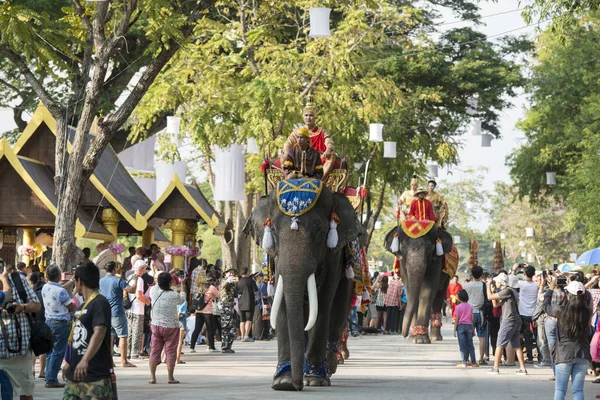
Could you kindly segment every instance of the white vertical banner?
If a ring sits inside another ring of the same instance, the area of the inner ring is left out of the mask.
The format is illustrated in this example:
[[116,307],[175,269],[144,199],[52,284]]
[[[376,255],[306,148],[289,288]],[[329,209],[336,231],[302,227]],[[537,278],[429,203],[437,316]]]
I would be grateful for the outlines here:
[[176,161],[173,163],[169,163],[165,161],[157,161],[155,165],[156,177],[156,190],[155,195],[157,199],[161,197],[165,190],[171,182],[175,174],[177,174],[180,180],[185,183],[186,176],[187,162],[185,161]]
[[233,144],[228,148],[223,148],[215,147],[214,151],[215,155],[215,184],[214,201],[240,201],[246,199],[245,184],[245,151],[243,146],[237,144]]

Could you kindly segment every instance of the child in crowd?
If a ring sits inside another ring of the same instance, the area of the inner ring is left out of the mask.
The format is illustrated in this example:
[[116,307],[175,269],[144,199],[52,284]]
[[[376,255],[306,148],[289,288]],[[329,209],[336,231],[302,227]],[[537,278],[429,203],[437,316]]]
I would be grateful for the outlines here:
[[[475,333],[472,314],[473,314],[473,309],[468,302],[469,298],[467,292],[461,289],[458,293],[458,299],[460,303],[455,308],[454,336],[458,338],[461,357],[461,363],[457,364],[457,368],[465,368],[468,366],[475,368],[479,367],[476,360],[473,342],[473,337]],[[472,363],[468,363],[469,355]]]

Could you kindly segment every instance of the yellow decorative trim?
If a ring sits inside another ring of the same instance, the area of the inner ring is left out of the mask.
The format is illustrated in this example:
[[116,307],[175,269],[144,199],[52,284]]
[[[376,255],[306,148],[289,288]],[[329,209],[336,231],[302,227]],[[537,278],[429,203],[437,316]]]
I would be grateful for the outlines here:
[[19,138],[16,143],[12,150],[13,150],[15,154],[18,154],[19,152],[36,131],[41,126],[42,122],[45,123],[53,134],[56,135],[56,120],[52,116],[47,108],[40,102],[34,113],[32,118]]
[[[276,188],[276,192],[277,204],[280,210],[283,214],[288,216],[297,217],[302,215],[306,213],[312,209],[318,201],[322,191],[323,185],[322,181],[314,179],[308,179],[302,181],[301,185],[296,185],[292,184],[290,180],[285,180],[279,183],[284,183],[284,185],[278,184]],[[315,198],[310,205],[298,213],[288,213],[282,206],[279,200],[280,195],[294,191],[311,192],[316,194]],[[306,186],[311,186],[314,188],[312,190],[305,187]],[[318,185],[315,185],[314,182],[318,182]],[[283,186],[282,190],[279,189]]]
[[288,165],[291,166],[294,164],[290,161],[287,161],[287,159],[284,163],[284,165]]
[[168,198],[176,188],[207,224],[213,228],[219,227],[220,222],[218,216],[215,214],[209,217],[206,213],[194,199],[188,191],[185,184],[180,179],[177,174],[174,174],[173,178],[161,196],[143,218],[148,221],[158,209]]
[[318,170],[320,169],[323,169],[323,165],[318,165],[314,168]]
[[[409,237],[414,239],[419,238],[427,234],[435,224],[434,221],[429,221],[425,227],[419,221],[413,220],[404,220],[401,225],[403,232]],[[413,224],[409,227],[406,226],[407,222],[413,222]]]
[[[17,156],[10,147],[5,137],[0,142],[0,160],[4,157],[7,159],[13,168],[25,182],[34,193],[53,215],[57,215],[57,210],[53,203],[48,198],[33,179],[27,172],[19,160],[20,156]],[[108,235],[99,233],[89,233],[77,218],[76,222],[75,235],[78,239],[83,237],[104,240],[114,240],[112,235]]]
[[[30,139],[41,125],[42,122],[46,124],[52,133],[56,136],[56,122],[46,107],[40,102],[31,120],[13,148],[14,153],[18,155],[24,146]],[[137,209],[135,215],[130,214],[99,181],[93,173],[90,178],[90,180],[97,190],[106,197],[111,204],[136,230],[141,231],[146,228],[147,222],[142,214]],[[95,136],[97,127],[95,119],[90,129],[90,135]],[[67,151],[70,153],[72,149],[71,141],[67,141]]]

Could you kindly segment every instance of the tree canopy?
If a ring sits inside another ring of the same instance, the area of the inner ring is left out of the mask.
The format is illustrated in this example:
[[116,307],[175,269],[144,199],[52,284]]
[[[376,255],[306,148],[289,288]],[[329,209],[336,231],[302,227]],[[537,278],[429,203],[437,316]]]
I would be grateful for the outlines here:
[[[595,209],[600,190],[597,184],[600,168],[597,163],[599,139],[599,103],[600,77],[598,58],[589,56],[600,51],[600,25],[596,14],[587,16],[585,25],[570,26],[566,32],[570,40],[563,42],[549,30],[540,36],[537,46],[537,62],[532,71],[532,79],[527,89],[532,105],[519,125],[526,137],[526,143],[514,152],[508,159],[512,177],[518,188],[518,194],[522,197],[527,196],[532,202],[540,204],[552,203],[552,199],[568,205],[568,211],[562,222],[571,227],[583,224],[585,245],[596,248],[600,242],[600,218]],[[547,185],[545,172],[557,172],[557,186]]]

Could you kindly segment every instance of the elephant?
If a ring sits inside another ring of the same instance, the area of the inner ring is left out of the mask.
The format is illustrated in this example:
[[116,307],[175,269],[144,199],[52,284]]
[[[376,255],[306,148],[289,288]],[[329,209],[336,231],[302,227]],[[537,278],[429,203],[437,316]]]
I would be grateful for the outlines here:
[[[311,208],[304,214],[294,218],[283,212],[275,190],[259,199],[244,228],[244,232],[252,236],[258,245],[264,247],[265,221],[269,220],[274,247],[268,253],[275,258],[276,289],[271,314],[271,325],[277,329],[278,345],[278,363],[272,386],[276,390],[302,390],[304,386],[330,386],[330,375],[336,372],[337,364],[337,355],[343,327],[350,310],[352,280],[345,275],[346,246],[356,242],[361,231],[361,226],[348,199],[340,193],[332,193],[324,184],[320,184],[320,193]],[[333,211],[340,218],[336,229],[338,240],[334,248],[328,248],[328,236]],[[291,226],[296,223],[295,229]]]
[[[413,343],[426,344],[436,340],[441,340],[440,328],[441,324],[437,324],[432,327],[432,337],[427,333],[432,311],[439,314],[444,301],[449,279],[447,274],[443,272],[444,256],[436,256],[436,241],[439,236],[445,254],[452,250],[452,237],[448,232],[441,228],[433,226],[429,232],[419,238],[411,238],[399,227],[393,228],[386,236],[384,240],[384,247],[389,251],[400,258],[400,272],[407,294],[407,304],[402,329],[402,334],[405,338],[410,334]],[[399,245],[399,251],[394,253],[390,250],[395,233],[398,233]]]

